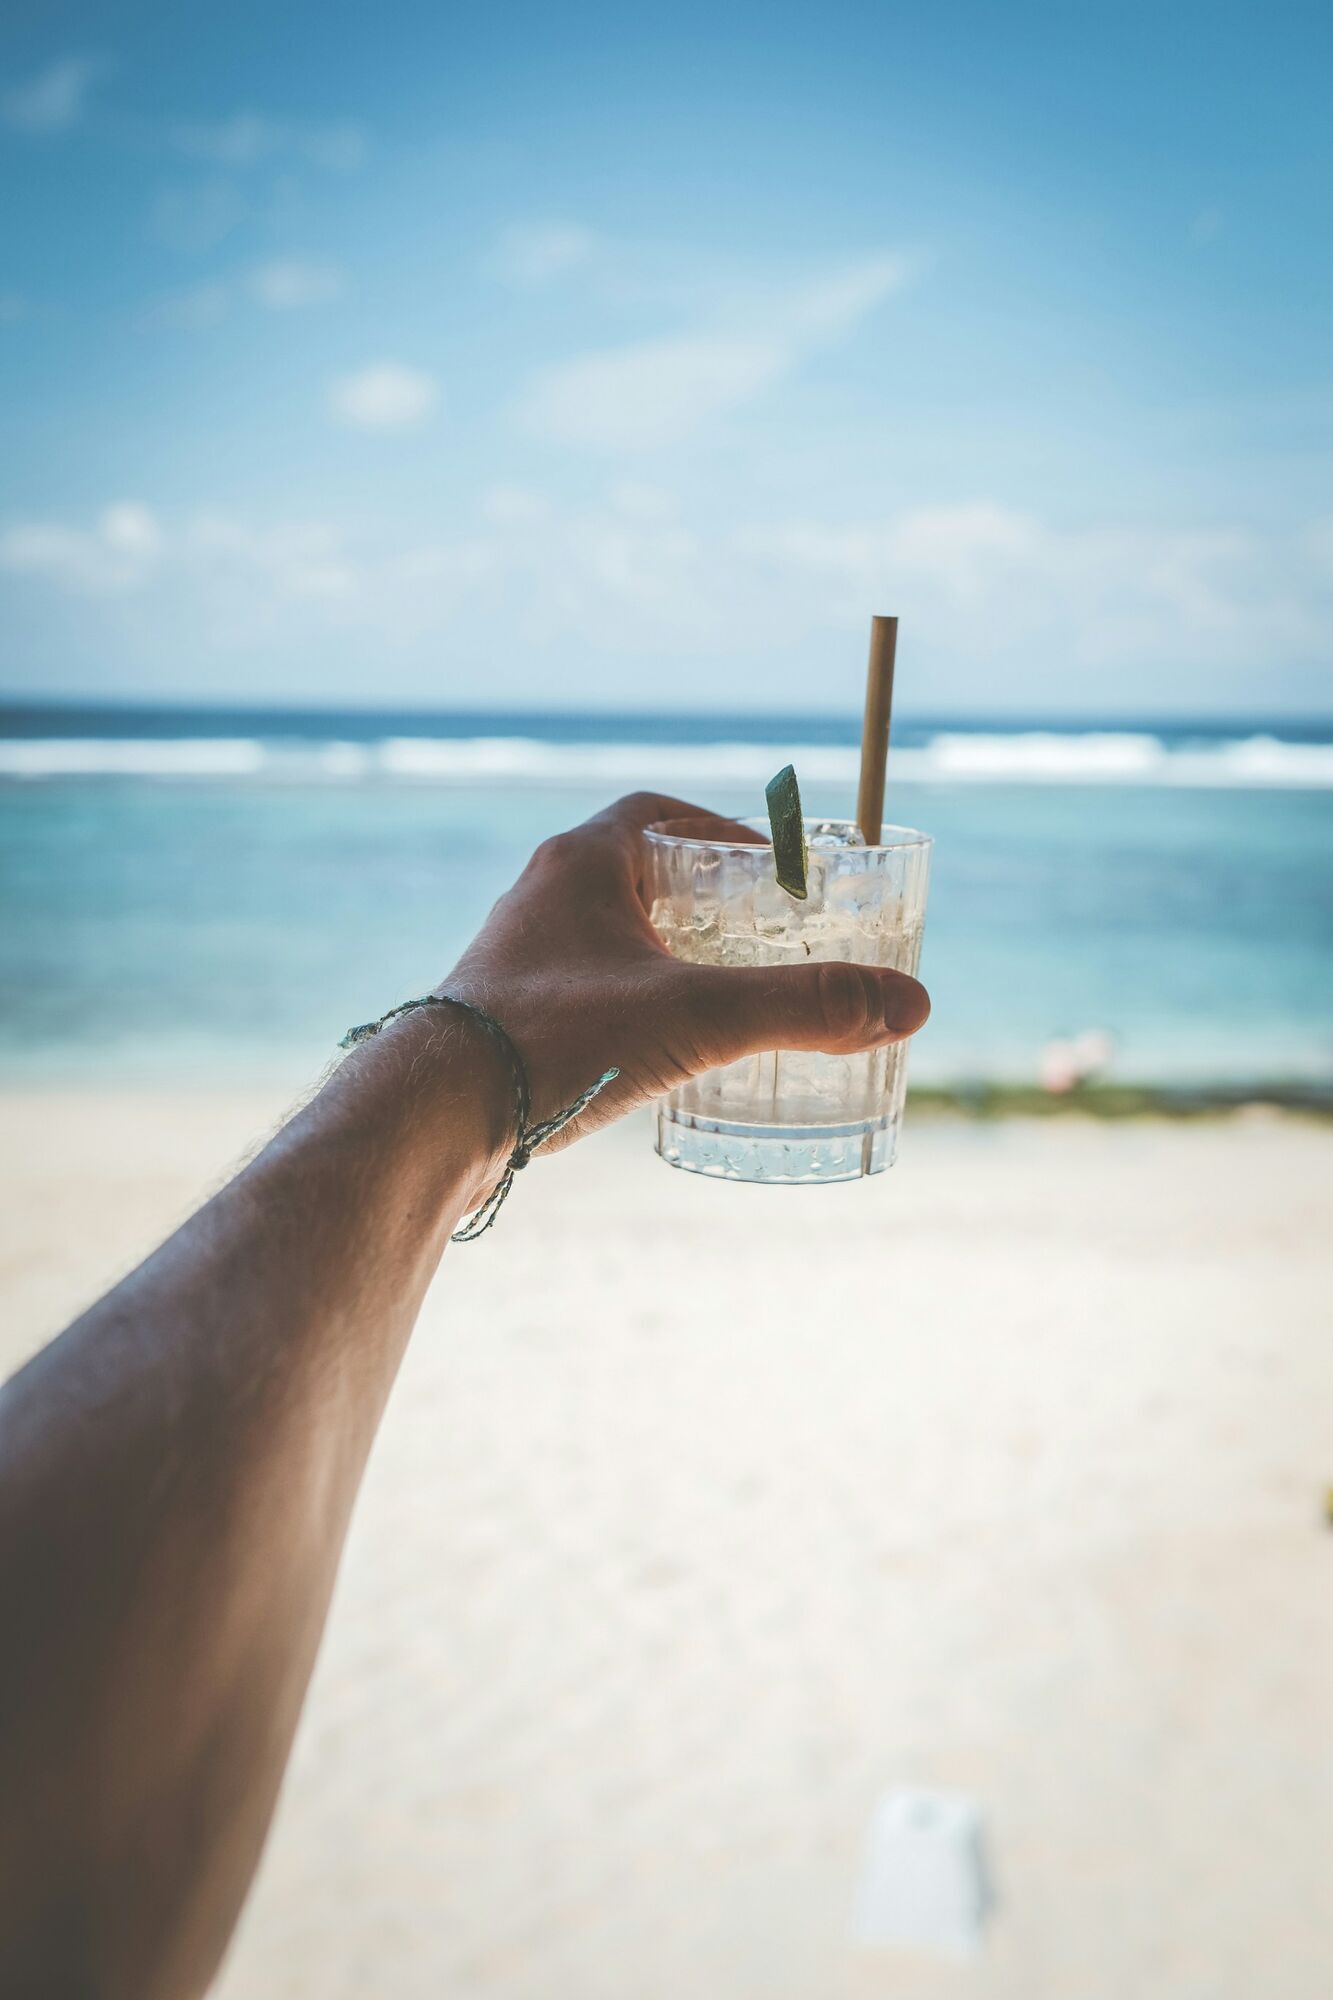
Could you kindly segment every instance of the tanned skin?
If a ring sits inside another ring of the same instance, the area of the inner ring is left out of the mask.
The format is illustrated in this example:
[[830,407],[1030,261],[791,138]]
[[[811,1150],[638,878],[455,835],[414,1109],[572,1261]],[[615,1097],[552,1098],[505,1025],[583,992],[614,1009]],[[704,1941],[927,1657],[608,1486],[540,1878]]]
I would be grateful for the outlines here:
[[[495,1042],[462,1011],[434,1007],[404,1017],[355,1051],[259,1155],[121,1284],[58,1336],[0,1392],[0,1994],[106,2000],[181,2000],[204,1993],[218,1966],[259,1859],[324,1624],[352,1506],[395,1373],[451,1232],[495,1184],[513,1142],[511,1080]],[[595,1128],[715,1065],[774,1047],[851,1052],[902,1040],[926,1019],[928,998],[909,976],[849,964],[736,970],[687,966],[661,949],[641,900],[641,828],[676,817],[748,837],[673,798],[638,793],[542,846],[440,989],[476,1002],[501,1021],[528,1063],[536,1118],[552,1115],[612,1063],[621,1073],[562,1139]],[[503,1224],[523,1228],[521,1201]]]

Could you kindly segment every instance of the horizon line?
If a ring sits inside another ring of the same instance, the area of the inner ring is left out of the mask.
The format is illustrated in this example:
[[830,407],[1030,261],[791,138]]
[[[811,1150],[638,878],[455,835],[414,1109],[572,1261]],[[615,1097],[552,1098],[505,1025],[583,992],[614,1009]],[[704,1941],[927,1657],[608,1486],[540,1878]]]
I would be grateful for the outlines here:
[[[484,719],[662,721],[671,720],[860,722],[860,707],[824,708],[748,705],[744,707],[577,704],[546,706],[511,703],[446,705],[411,701],[281,700],[259,697],[189,699],[146,695],[10,694],[0,690],[0,718],[78,713],[110,716],[144,714],[214,717],[241,716],[285,718],[397,716],[425,720]],[[951,706],[934,709],[904,704],[894,720],[916,724],[962,722],[1012,727],[1023,724],[1076,725],[1092,728],[1201,725],[1212,728],[1250,724],[1333,731],[1333,712],[1229,708],[1204,711],[1191,708],[1101,710],[1063,707],[992,709]]]

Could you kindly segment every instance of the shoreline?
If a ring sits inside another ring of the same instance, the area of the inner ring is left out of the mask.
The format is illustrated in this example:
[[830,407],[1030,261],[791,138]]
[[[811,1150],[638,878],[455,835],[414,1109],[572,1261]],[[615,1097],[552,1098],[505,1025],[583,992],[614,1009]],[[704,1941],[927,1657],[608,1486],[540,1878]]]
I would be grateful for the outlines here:
[[[1101,1122],[1223,1120],[1259,1113],[1323,1124],[1333,1122],[1333,1081],[1276,1080],[1271,1082],[1158,1084],[1128,1081],[1081,1084],[1059,1093],[1032,1082],[978,1079],[948,1083],[908,1084],[905,1117],[914,1120],[958,1119],[970,1122],[1067,1119]],[[28,1101],[36,1097],[198,1102],[233,1095],[276,1105],[306,1101],[324,1079],[321,1073],[249,1071],[238,1059],[208,1076],[195,1071],[173,1075],[108,1069],[99,1073],[52,1069],[0,1070],[0,1097]]]

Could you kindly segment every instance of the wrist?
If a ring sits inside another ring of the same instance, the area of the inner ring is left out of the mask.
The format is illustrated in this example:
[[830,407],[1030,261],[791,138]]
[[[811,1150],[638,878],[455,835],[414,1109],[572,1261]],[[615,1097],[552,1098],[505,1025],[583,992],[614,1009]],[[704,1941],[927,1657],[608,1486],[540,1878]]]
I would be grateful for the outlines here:
[[378,1034],[354,1049],[330,1082],[358,1123],[368,1120],[391,1141],[412,1181],[450,1227],[479,1205],[499,1180],[518,1139],[514,1077],[503,1050],[476,1018],[460,1007],[441,1005],[419,1008],[386,1023]]
[[477,1208],[500,1179],[519,1139],[519,1114],[513,1071],[504,1049],[477,1018],[461,1007],[444,1004],[418,1010],[400,1024],[404,1040],[415,1031],[411,1076],[421,1092],[428,1142],[435,1157],[449,1168],[452,1198],[460,1203],[453,1221]]

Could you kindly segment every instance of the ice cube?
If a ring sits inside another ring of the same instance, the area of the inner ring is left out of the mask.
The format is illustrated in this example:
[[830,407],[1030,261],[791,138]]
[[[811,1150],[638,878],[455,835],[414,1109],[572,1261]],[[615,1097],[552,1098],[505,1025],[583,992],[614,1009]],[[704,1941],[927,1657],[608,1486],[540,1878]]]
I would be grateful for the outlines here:
[[859,869],[835,874],[825,887],[828,903],[840,913],[856,915],[874,915],[882,909],[884,902],[883,884],[871,870]]
[[824,820],[807,821],[807,846],[812,849],[829,849],[865,847],[866,843],[859,827],[844,822]]
[[[746,913],[750,918],[755,928],[765,935],[780,934],[790,929],[800,920],[801,910],[799,899],[795,899],[777,882],[776,875],[766,874],[755,882],[751,898],[744,899],[751,905]],[[727,907],[736,908],[734,902]]]

